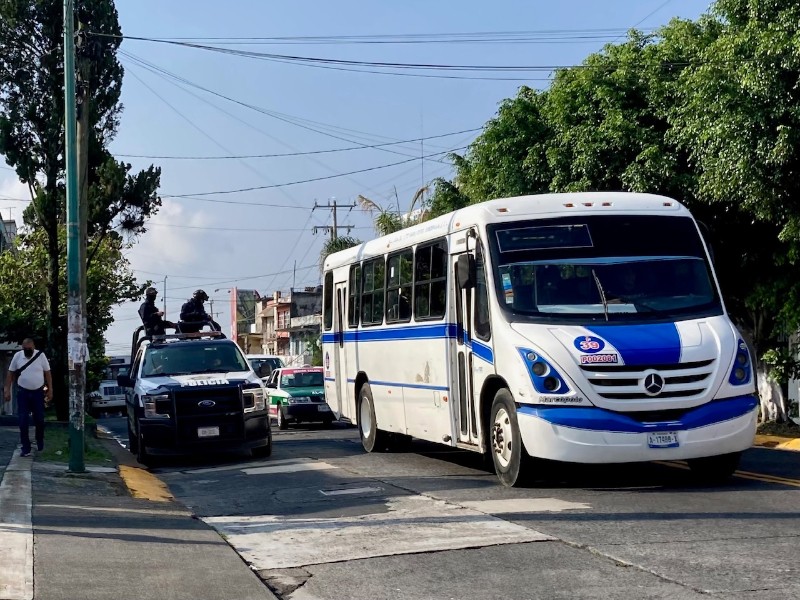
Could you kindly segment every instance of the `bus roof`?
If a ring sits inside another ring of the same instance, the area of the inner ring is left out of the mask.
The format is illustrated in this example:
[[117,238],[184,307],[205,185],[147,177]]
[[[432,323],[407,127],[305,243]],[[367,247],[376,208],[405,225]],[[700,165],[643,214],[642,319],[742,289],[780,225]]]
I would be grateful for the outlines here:
[[368,241],[356,246],[330,255],[325,259],[324,268],[328,270],[359,260],[383,254],[390,251],[431,240],[476,225],[539,218],[551,218],[560,216],[605,214],[610,213],[641,214],[659,213],[673,215],[690,216],[689,212],[681,203],[668,197],[652,194],[624,192],[575,192],[520,196],[484,201],[403,229],[397,232]]

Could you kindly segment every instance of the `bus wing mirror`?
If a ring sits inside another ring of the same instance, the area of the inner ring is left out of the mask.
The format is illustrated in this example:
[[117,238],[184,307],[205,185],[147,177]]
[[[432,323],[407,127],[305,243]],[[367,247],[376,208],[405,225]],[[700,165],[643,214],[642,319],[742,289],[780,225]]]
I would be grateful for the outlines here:
[[463,254],[458,257],[457,264],[457,274],[459,285],[461,289],[467,289],[474,288],[476,284],[476,265],[474,256],[470,254]]
[[131,377],[128,375],[118,375],[117,380],[118,386],[128,388],[133,387],[133,383]]

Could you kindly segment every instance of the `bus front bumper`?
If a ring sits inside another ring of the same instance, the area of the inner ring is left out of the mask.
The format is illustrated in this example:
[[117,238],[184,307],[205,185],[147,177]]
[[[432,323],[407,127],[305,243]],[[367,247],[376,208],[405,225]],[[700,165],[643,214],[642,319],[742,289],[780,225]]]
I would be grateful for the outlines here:
[[614,463],[688,459],[719,455],[743,451],[752,446],[756,430],[758,401],[754,396],[747,395],[713,401],[687,411],[679,419],[659,422],[641,422],[626,414],[593,407],[563,407],[519,405],[517,413],[521,437],[528,454],[535,457],[559,461],[582,463]]

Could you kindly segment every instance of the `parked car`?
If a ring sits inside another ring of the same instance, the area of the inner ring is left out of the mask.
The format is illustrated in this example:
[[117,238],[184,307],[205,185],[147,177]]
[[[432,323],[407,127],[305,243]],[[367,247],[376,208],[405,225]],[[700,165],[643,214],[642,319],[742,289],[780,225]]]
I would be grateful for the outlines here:
[[289,423],[312,422],[321,422],[328,426],[334,421],[334,416],[325,400],[324,391],[324,376],[322,367],[294,368],[284,368],[273,371],[266,384],[269,401],[270,415],[277,419],[279,429],[284,430],[288,428]]
[[285,366],[283,361],[279,356],[264,354],[248,354],[246,357],[252,368],[259,377],[266,383],[270,376],[274,370]]

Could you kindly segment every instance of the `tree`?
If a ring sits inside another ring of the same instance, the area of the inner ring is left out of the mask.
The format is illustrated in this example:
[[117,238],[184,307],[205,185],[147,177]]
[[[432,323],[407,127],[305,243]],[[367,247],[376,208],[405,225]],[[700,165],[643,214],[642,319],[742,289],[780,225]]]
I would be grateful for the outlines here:
[[[551,191],[617,190],[659,192],[684,202],[698,219],[715,254],[715,265],[729,313],[749,340],[758,358],[767,356],[777,376],[798,371],[786,363],[781,338],[800,326],[800,206],[792,201],[799,193],[800,139],[800,89],[797,85],[800,57],[795,40],[800,6],[791,1],[717,0],[710,13],[696,21],[674,20],[653,35],[632,32],[624,43],[611,45],[588,57],[581,66],[559,71],[549,89],[538,93],[523,87],[515,98],[503,101],[497,114],[462,157],[455,156],[456,173],[452,181],[437,180],[430,208],[433,215],[490,198]],[[767,366],[759,361],[760,379],[765,379]]]
[[350,236],[338,236],[335,238],[331,237],[326,240],[320,252],[320,268],[321,270],[328,255],[338,252],[345,249],[360,245],[362,242],[359,240]]
[[[58,0],[0,0],[0,150],[21,181],[28,186],[32,201],[24,216],[27,226],[44,231],[46,238],[48,285],[47,344],[53,363],[56,404],[61,419],[66,416],[66,397],[64,381],[66,370],[66,327],[59,283],[62,253],[59,243],[59,230],[65,219],[64,148],[63,45],[62,41],[63,3]],[[83,100],[80,109],[88,112],[89,127],[88,160],[89,203],[88,228],[90,237],[87,259],[94,262],[108,236],[119,229],[132,238],[144,230],[144,222],[161,206],[156,191],[160,182],[160,169],[153,167],[131,175],[131,166],[113,159],[106,148],[116,134],[122,109],[120,99],[123,71],[116,55],[121,39],[121,32],[113,0],[84,0],[77,5],[76,16],[82,30],[93,33],[82,35],[78,59]]]
[[[18,341],[26,337],[32,337],[38,341],[45,338],[48,320],[47,307],[48,281],[46,266],[48,261],[46,236],[41,229],[19,237],[15,251],[0,253],[0,338]],[[122,251],[128,247],[119,235],[109,235],[98,247],[95,259],[88,268],[87,275],[89,295],[87,299],[87,325],[90,360],[87,371],[87,389],[91,390],[99,384],[102,368],[105,364],[105,354],[103,333],[112,322],[112,309],[123,302],[139,299],[145,286],[138,284]],[[66,284],[66,272],[62,264],[58,279],[61,297],[65,298]],[[66,231],[62,226],[59,231],[59,245],[62,252],[65,247]],[[66,309],[63,301],[60,310]]]

